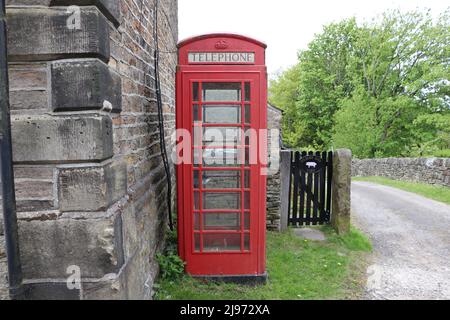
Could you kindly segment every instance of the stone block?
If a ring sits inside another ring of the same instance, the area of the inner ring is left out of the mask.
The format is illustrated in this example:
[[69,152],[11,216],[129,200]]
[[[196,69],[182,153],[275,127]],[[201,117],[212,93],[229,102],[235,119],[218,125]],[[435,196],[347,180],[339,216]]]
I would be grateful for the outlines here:
[[346,149],[339,149],[334,152],[333,161],[332,197],[332,208],[331,223],[337,233],[341,235],[350,232],[351,195],[351,174],[352,154],[350,150]]
[[68,12],[66,8],[33,8],[32,10],[25,8],[9,8],[7,12],[8,40],[8,57],[10,62],[23,61],[39,61],[81,57],[97,57],[107,62],[110,56],[109,35],[109,27],[106,19],[96,7],[81,7],[79,28],[69,24],[74,13]]
[[58,173],[59,208],[62,212],[75,211],[96,211],[107,210],[110,205],[126,194],[127,188],[127,177],[126,164],[122,162],[120,163],[114,163],[103,166],[93,167],[83,167],[59,168]]
[[290,187],[291,157],[291,150],[284,150],[281,152],[280,173],[281,184],[280,191],[281,204],[280,213],[281,217],[280,222],[280,230],[285,232],[288,228],[289,208],[289,191]]
[[41,198],[49,199],[53,199],[53,181],[30,181],[32,180],[25,181],[21,180],[15,182],[15,195],[17,200],[24,199],[31,199],[36,198],[43,199]]
[[113,151],[112,123],[109,117],[97,115],[81,116],[62,116],[35,115],[31,116],[13,116],[12,121],[13,157],[16,163],[37,163],[41,162],[50,163],[59,163],[91,161],[100,161],[112,157]]
[[49,180],[53,179],[54,170],[54,166],[40,165],[35,166],[31,165],[14,165],[14,173],[15,179],[32,179]]
[[44,110],[48,108],[48,97],[46,91],[10,91],[10,102],[11,110],[35,110],[40,109]]
[[69,289],[66,282],[44,282],[40,283],[24,283],[25,291],[25,300],[36,300],[40,301],[47,300],[53,301],[60,300],[80,300],[80,290],[76,289]]
[[6,6],[28,5],[31,6],[31,5],[35,5],[48,6],[52,0],[6,0]]
[[117,273],[123,264],[122,225],[120,215],[109,218],[105,217],[101,218],[90,219],[87,215],[78,219],[71,219],[57,218],[53,216],[44,215],[26,219],[19,216],[19,231],[22,266],[25,279],[66,279],[69,275],[66,270],[70,266],[79,266],[82,278],[101,278],[108,273]]
[[23,64],[15,64],[9,63],[9,85],[11,91],[26,90],[46,90],[47,86],[47,68],[46,64],[37,63]]
[[82,282],[82,300],[127,300],[127,284],[122,274],[117,275],[111,274],[106,276],[99,281],[93,282]]
[[[50,0],[50,4],[52,6],[66,6],[75,5],[84,6],[93,5],[97,6],[108,19],[117,27],[120,23],[120,7],[119,0]],[[45,0],[48,2],[49,0]]]
[[121,77],[117,73],[113,71],[103,62],[97,59],[77,59],[68,61],[56,61],[51,64],[51,103],[53,111],[97,110],[103,109],[106,102],[110,103],[113,112],[120,112],[122,107]]

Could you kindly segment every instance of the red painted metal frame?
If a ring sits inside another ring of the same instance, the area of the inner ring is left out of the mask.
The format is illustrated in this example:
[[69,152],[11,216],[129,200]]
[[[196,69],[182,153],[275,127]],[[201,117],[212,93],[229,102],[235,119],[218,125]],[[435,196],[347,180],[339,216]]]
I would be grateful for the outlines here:
[[[179,254],[186,263],[186,271],[193,276],[210,276],[261,275],[265,274],[266,180],[266,176],[261,174],[267,162],[266,147],[257,145],[264,151],[257,164],[233,167],[204,167],[202,161],[199,167],[183,163],[177,165],[178,219]],[[230,103],[225,101],[221,104],[241,105],[241,124],[205,124],[201,121],[199,127],[223,127],[250,128],[258,130],[267,128],[267,77],[265,63],[265,45],[258,41],[238,35],[214,34],[187,39],[179,44],[179,65],[177,69],[177,96],[176,125],[178,129],[185,129],[192,133],[194,125],[192,109],[193,104],[198,104],[200,109],[206,104],[218,105],[222,102],[201,102],[202,82],[230,82],[241,83],[241,102]],[[188,64],[188,52],[224,52],[224,50],[236,52],[255,52],[255,65],[237,65],[223,64],[210,65]],[[205,235],[240,234],[240,251],[203,252],[203,241],[200,241],[200,253],[194,249],[194,234],[199,234],[201,239]],[[240,189],[203,189],[202,172],[207,171],[220,171],[241,171]],[[202,195],[205,190],[212,193],[241,193],[240,200],[241,208],[236,210],[204,210],[202,204]],[[203,217],[204,213],[240,213],[240,230],[203,230]],[[199,83],[199,102],[193,102],[192,85],[195,81]],[[247,81],[251,83],[251,95],[250,103],[245,101],[244,85]],[[245,124],[245,104],[251,104],[251,124]],[[250,191],[250,210],[244,210],[244,194]],[[199,212],[200,231],[194,231],[194,212]],[[244,230],[245,213],[250,213],[250,230]],[[250,237],[250,251],[244,250],[244,237],[247,233]],[[250,188],[245,188],[245,170],[250,170]],[[199,210],[194,210],[194,192],[199,192]],[[193,176],[195,171],[199,171],[198,189],[194,189]],[[241,135],[241,144],[238,149],[249,148],[245,144],[245,138]],[[202,150],[205,146],[196,147],[192,146],[191,152],[196,148]],[[217,43],[221,44],[218,50]]]

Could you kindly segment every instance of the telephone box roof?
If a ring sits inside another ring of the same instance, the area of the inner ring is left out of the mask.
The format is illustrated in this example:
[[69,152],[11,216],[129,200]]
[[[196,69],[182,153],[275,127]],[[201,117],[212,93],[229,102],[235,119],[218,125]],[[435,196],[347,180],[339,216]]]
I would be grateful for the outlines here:
[[207,34],[191,37],[183,40],[178,43],[177,47],[180,48],[194,42],[210,38],[219,38],[217,37],[232,38],[237,39],[253,43],[264,48],[268,48],[266,44],[258,40],[242,35],[231,33],[210,33],[212,34]]

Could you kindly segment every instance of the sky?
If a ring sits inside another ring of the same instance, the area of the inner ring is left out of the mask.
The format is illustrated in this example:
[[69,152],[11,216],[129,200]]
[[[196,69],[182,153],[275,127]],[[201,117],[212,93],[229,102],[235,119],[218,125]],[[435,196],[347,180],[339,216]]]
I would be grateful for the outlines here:
[[332,22],[355,16],[359,21],[370,20],[388,9],[399,9],[403,11],[426,8],[431,8],[433,15],[437,16],[449,6],[448,1],[442,0],[311,0],[305,1],[299,0],[179,0],[179,36],[180,40],[196,35],[218,32],[229,32],[243,34],[262,41],[268,45],[267,54],[267,64],[270,77],[295,64],[297,60],[297,52],[301,49],[306,49],[309,42],[313,39],[314,35],[322,30],[322,26]]

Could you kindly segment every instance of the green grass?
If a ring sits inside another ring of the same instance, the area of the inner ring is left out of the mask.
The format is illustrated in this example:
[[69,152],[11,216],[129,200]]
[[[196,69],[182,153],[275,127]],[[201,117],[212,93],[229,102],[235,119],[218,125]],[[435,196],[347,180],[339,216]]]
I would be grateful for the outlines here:
[[306,241],[295,236],[291,230],[285,233],[279,233],[269,232],[267,238],[267,267],[270,279],[266,285],[257,287],[250,287],[236,284],[210,283],[185,276],[178,280],[161,280],[157,285],[157,292],[156,299],[165,300],[181,300],[185,299],[194,300],[262,300],[339,299],[355,299],[359,297],[365,282],[366,259],[371,249],[371,245],[368,239],[353,227],[351,233],[345,236],[339,236],[329,227],[320,228],[326,233],[328,240],[324,242]]
[[428,185],[430,184],[409,182],[394,180],[383,177],[358,177],[352,179],[355,181],[363,181],[372,182],[393,187],[407,191],[415,193],[434,200],[450,204],[450,188],[442,186]]

